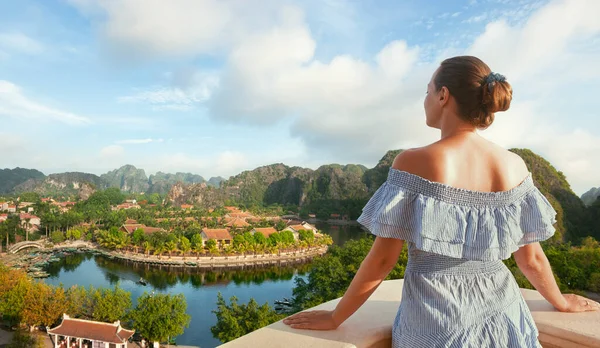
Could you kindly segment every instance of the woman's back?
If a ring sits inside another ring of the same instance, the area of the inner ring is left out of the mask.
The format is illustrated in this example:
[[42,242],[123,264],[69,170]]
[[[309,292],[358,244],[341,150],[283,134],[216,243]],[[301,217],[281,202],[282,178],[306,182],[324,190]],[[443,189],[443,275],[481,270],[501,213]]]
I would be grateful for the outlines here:
[[397,157],[393,167],[397,169],[409,172],[431,181],[445,184],[453,187],[472,191],[485,192],[496,192],[507,191],[517,186],[525,179],[529,172],[523,160],[517,155],[481,137],[475,133],[468,132],[448,137],[425,147],[405,151]]

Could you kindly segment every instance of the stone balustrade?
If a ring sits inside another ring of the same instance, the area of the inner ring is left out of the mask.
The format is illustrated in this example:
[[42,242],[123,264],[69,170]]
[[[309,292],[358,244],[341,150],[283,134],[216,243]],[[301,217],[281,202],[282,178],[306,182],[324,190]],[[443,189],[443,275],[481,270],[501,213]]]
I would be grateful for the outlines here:
[[[296,348],[312,347],[333,348],[387,348],[391,346],[391,329],[401,298],[403,280],[390,280],[383,283],[362,307],[336,330],[332,331],[315,331],[291,329],[280,321],[220,346],[224,348],[245,348],[250,347],[273,348],[277,347]],[[523,296],[527,302],[540,333],[539,339],[544,348],[572,348],[600,347],[600,312],[574,313],[561,313],[554,309],[537,291],[522,289]],[[339,298],[312,308],[331,310],[336,307]]]

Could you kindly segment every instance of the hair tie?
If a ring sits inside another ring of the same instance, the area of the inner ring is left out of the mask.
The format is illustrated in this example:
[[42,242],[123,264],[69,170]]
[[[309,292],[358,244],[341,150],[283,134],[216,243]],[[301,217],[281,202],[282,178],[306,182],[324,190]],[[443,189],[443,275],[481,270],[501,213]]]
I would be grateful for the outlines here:
[[488,85],[488,89],[491,94],[493,88],[494,88],[496,82],[505,82],[506,80],[505,76],[498,73],[492,72],[491,73],[487,75],[484,79],[484,83]]

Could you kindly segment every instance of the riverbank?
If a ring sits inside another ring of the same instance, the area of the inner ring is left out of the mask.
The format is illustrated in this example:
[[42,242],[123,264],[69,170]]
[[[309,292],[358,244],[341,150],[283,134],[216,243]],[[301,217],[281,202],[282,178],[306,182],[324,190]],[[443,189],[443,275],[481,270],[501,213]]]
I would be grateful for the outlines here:
[[58,261],[60,257],[77,252],[88,252],[105,256],[110,259],[117,259],[137,263],[144,263],[152,265],[200,268],[205,269],[238,269],[248,267],[258,267],[276,265],[288,265],[306,262],[327,252],[328,246],[307,248],[273,254],[253,254],[218,256],[181,256],[149,255],[124,251],[112,251],[101,248],[95,243],[79,241],[56,244],[52,248],[40,249],[33,249],[29,252],[0,255],[0,259],[6,266],[16,269],[22,269],[29,273],[32,277],[43,278],[48,275],[42,269],[50,263]]

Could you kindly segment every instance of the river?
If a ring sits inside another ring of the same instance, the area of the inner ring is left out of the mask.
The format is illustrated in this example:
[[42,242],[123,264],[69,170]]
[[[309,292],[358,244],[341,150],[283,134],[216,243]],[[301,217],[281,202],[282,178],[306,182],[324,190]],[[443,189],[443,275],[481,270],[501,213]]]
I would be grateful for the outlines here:
[[[89,254],[76,254],[66,256],[59,262],[51,264],[47,271],[50,275],[45,281],[50,284],[57,285],[61,284],[66,288],[76,285],[100,287],[112,287],[118,282],[122,289],[131,292],[134,305],[137,298],[146,291],[152,291],[175,294],[183,292],[187,301],[187,311],[191,316],[190,327],[175,341],[181,345],[193,345],[203,348],[214,347],[220,344],[219,340],[214,338],[209,328],[216,323],[216,317],[211,311],[216,309],[217,294],[221,292],[226,299],[236,295],[239,303],[245,303],[254,297],[260,305],[268,302],[273,306],[273,301],[291,297],[295,276],[305,277],[310,268],[310,263],[286,267],[275,267],[213,272],[182,268],[159,267],[114,260],[101,256]],[[339,226],[319,223],[315,225],[322,231],[330,235],[336,245],[343,245],[346,241],[363,237],[367,234],[358,226],[348,225]],[[149,282],[145,287],[136,282],[141,276]]]

